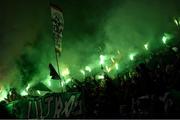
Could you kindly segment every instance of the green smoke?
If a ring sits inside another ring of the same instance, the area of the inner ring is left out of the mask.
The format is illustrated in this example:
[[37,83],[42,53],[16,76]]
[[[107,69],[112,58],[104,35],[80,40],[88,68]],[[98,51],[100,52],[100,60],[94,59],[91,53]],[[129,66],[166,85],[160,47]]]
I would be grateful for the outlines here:
[[1,33],[0,44],[1,51],[0,52],[1,56],[0,63],[0,77],[1,83],[8,88],[15,87],[19,90],[27,88],[28,83],[41,81],[46,78],[49,73],[48,64],[54,62],[54,54],[52,34],[51,28],[50,15],[50,10],[48,1],[41,0],[39,1],[26,1],[20,0],[16,1],[12,1],[6,0],[8,1],[1,1],[0,6],[0,11],[2,16],[0,20],[1,27],[0,32]]
[[[101,65],[99,63],[99,58],[100,54],[104,55],[108,59],[104,62],[108,67],[111,66],[110,58],[117,55],[117,51],[119,51],[121,57],[117,58],[119,63],[119,70],[122,70],[126,65],[131,64],[133,59],[138,55],[145,54],[158,48],[162,47],[162,37],[165,32],[172,34],[176,29],[176,27],[173,21],[173,16],[178,16],[179,10],[178,1],[165,0],[165,1],[158,0],[154,1],[150,0],[130,0],[118,1],[114,0],[110,2],[104,2],[103,0],[99,0],[95,2],[90,0],[82,1],[67,1],[61,0],[60,2],[63,9],[64,9],[65,25],[63,43],[63,51],[61,59],[62,63],[60,64],[67,64],[73,76],[80,76],[78,71],[88,65],[92,68],[100,70]],[[100,46],[101,50],[98,50]]]
[[[103,67],[109,71],[122,71],[125,66],[129,64],[132,64],[137,55],[146,53],[150,51],[153,51],[162,46],[162,38],[164,33],[173,34],[176,27],[173,18],[180,16],[179,1],[175,0],[125,0],[121,1],[115,0],[108,1],[100,0],[95,1],[89,0],[54,0],[54,2],[62,7],[64,16],[65,23],[63,35],[62,55],[60,59],[60,68],[61,72],[68,68],[68,75],[79,78],[83,78],[83,74],[93,74],[94,71],[97,72],[101,70],[100,55],[103,55],[106,59],[103,60]],[[55,66],[54,45],[51,28],[49,3],[48,0],[28,1],[18,0],[15,2],[8,0],[6,1],[1,1],[0,6],[0,11],[2,16],[0,20],[1,27],[0,32],[0,46],[1,50],[0,52],[1,56],[0,63],[0,79],[2,84],[6,83],[10,86],[19,88],[24,90],[30,84],[41,81],[46,81],[48,85],[52,87],[53,83],[49,83],[49,72],[48,65],[51,61]],[[84,71],[82,75],[80,71]]]

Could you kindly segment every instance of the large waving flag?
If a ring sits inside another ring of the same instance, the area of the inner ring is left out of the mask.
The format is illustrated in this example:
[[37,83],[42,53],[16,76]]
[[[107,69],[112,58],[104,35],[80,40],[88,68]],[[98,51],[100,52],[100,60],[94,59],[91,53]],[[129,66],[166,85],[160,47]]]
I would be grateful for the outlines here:
[[62,34],[64,26],[64,22],[62,10],[60,9],[61,8],[51,4],[51,16],[53,29],[53,33],[55,42],[55,46],[56,54],[57,52],[60,56],[60,54],[62,50]]
[[64,22],[62,9],[59,7],[55,5],[51,4],[50,7],[51,7],[51,11],[52,27],[54,40],[56,59],[57,67],[59,76],[60,75],[59,66],[59,61],[62,49],[62,34],[64,26]]

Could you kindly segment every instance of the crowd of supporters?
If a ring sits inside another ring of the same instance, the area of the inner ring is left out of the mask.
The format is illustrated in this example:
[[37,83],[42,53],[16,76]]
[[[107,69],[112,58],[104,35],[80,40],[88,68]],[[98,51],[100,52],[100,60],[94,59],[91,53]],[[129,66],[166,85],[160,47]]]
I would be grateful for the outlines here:
[[166,118],[179,117],[178,113],[180,112],[180,79],[179,81],[180,75],[180,53],[178,50],[178,46],[174,47],[166,46],[156,52],[151,54],[145,61],[138,64],[131,70],[124,73],[119,74],[114,78],[110,78],[107,73],[104,73],[104,77],[101,81],[97,81],[94,76],[87,76],[83,82],[76,80],[74,88],[69,88],[69,91],[77,91],[82,92],[85,104],[85,116],[89,118]]
[[[180,113],[180,60],[179,43],[175,46],[171,45],[166,45],[162,48],[154,52],[150,53],[150,55],[141,62],[137,64],[134,68],[123,73],[118,74],[115,78],[111,78],[108,73],[104,72],[104,78],[98,81],[95,76],[86,76],[82,83],[78,80],[74,79],[73,87],[68,87],[66,88],[68,92],[73,92],[77,91],[82,93],[84,111],[82,117],[83,118],[171,118],[175,118],[180,117],[179,113]],[[7,113],[3,101],[0,105],[1,110],[0,113]]]

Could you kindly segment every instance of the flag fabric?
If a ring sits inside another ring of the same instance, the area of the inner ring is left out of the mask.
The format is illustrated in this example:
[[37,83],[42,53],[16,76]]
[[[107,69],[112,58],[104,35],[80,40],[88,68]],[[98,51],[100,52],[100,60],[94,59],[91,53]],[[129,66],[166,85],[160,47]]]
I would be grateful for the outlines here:
[[45,83],[40,82],[31,87],[32,90],[36,90],[45,91],[52,91],[45,85],[43,84]]
[[56,6],[51,4],[51,17],[52,23],[53,35],[55,42],[55,51],[57,55],[58,53],[58,58],[61,54],[62,48],[62,34],[64,26],[63,12],[62,11],[59,7]]
[[9,112],[14,114],[16,118],[21,119],[65,119],[76,118],[80,116],[84,115],[85,111],[83,106],[84,102],[83,97],[82,99],[82,94],[78,92],[65,92],[63,93],[51,93],[41,96],[28,96],[22,99],[19,99],[15,101],[9,103],[4,107],[7,107]]
[[52,75],[52,79],[55,80],[60,80],[60,77],[56,71],[52,64],[49,64],[50,74],[51,77]]

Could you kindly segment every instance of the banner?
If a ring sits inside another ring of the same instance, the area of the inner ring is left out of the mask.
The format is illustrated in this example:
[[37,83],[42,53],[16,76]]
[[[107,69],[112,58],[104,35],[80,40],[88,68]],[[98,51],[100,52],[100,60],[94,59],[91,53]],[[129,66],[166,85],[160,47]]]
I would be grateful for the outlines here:
[[64,22],[62,10],[56,6],[55,5],[51,5],[51,15],[52,23],[53,33],[54,37],[53,35],[55,42],[55,48],[56,54],[58,54],[60,56],[62,49],[62,34],[64,26]]
[[10,104],[8,104],[9,111],[16,115],[17,118],[26,118],[35,119],[57,118],[71,118],[76,117],[82,115],[82,98],[80,93],[76,92],[72,92],[70,93],[51,93],[44,95],[46,96],[38,97],[30,97],[15,101]]

